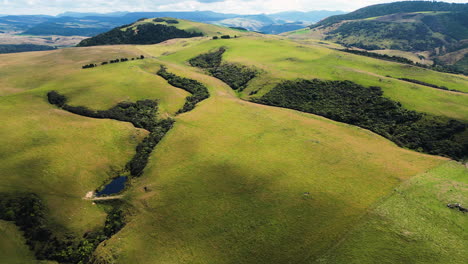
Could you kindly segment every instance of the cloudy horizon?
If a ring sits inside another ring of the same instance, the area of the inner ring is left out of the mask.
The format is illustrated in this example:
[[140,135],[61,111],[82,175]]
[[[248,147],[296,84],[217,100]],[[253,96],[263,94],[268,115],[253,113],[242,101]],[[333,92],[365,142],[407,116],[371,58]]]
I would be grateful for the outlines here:
[[[55,15],[66,12],[101,13],[106,13],[123,11],[134,12],[188,11],[211,11],[223,13],[249,14],[274,13],[288,11],[340,10],[343,11],[352,11],[369,5],[392,2],[387,0],[357,0],[353,1],[345,0],[331,0],[327,1],[307,0],[289,0],[286,5],[284,0],[155,0],[151,1],[147,0],[103,0],[85,1],[63,0],[0,0],[0,14],[6,14],[17,15],[34,14]],[[468,3],[468,0],[455,0],[446,2],[461,3]]]

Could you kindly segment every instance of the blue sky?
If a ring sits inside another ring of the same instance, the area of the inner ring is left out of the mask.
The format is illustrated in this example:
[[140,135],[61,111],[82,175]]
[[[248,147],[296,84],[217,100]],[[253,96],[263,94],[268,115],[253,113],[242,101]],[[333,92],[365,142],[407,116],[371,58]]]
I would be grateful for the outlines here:
[[[338,10],[351,11],[369,5],[381,3],[391,2],[391,0],[291,0],[131,0],[94,0],[90,1],[74,0],[0,0],[0,14],[48,14],[53,15],[67,11],[84,12],[101,12],[99,13],[118,11],[184,11],[207,10],[226,13],[253,14],[264,13],[271,13],[294,10],[308,11],[317,10]],[[453,0],[448,2],[468,3],[468,0]]]

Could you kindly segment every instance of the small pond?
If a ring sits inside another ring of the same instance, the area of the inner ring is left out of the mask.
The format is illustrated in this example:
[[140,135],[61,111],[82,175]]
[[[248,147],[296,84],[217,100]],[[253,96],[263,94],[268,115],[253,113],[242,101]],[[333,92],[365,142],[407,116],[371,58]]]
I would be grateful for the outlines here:
[[114,179],[114,180],[104,187],[104,189],[96,193],[96,197],[105,196],[116,194],[122,191],[125,187],[126,182],[128,177],[122,176]]

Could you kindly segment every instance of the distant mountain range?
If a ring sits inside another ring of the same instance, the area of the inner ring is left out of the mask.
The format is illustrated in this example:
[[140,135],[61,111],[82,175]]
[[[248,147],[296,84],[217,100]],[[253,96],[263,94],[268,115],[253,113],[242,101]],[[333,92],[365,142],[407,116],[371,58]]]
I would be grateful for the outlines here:
[[117,12],[104,14],[94,13],[88,13],[66,12],[56,16],[34,15],[8,15],[0,17],[0,31],[5,32],[13,32],[31,35],[94,36],[100,33],[106,32],[116,27],[131,23],[141,18],[162,17],[170,17],[220,25],[231,27],[242,27],[252,31],[256,31],[268,34],[277,34],[305,27],[317,22],[332,15],[345,14],[341,11],[284,12],[273,14],[243,15],[235,14],[226,14],[207,11],[195,11],[193,12]]

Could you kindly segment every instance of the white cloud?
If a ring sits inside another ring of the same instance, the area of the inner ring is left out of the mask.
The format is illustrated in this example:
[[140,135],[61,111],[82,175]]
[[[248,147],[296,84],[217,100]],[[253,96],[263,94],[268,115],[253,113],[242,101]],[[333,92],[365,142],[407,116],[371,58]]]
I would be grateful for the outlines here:
[[[183,11],[208,10],[226,13],[254,14],[263,13],[269,13],[292,10],[308,11],[315,10],[338,10],[351,11],[369,5],[381,3],[391,2],[391,0],[330,0],[326,1],[322,0],[96,0],[88,1],[66,0],[0,0],[0,13],[5,14],[55,14],[67,11],[84,12],[101,12],[124,11]],[[468,3],[468,0],[453,0],[449,2]]]

